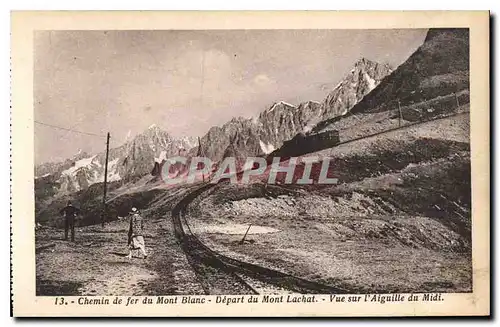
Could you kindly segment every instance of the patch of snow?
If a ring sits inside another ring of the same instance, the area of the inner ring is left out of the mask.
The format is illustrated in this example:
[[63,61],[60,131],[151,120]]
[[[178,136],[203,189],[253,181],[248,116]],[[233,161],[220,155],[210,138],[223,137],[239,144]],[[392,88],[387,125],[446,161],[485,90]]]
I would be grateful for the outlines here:
[[168,148],[172,143],[171,141],[169,142],[168,143],[165,139],[164,148]]
[[[90,172],[92,172],[92,176],[90,176],[88,177],[88,181],[89,185],[100,182],[103,182],[104,180],[104,176],[100,176],[100,174],[98,170],[94,170]],[[100,178],[101,177],[103,178]]]
[[319,116],[313,118],[308,121],[306,126],[303,128],[302,132],[304,133],[308,133],[323,119]]
[[92,162],[96,156],[95,154],[94,156],[87,158],[82,159],[75,162],[75,165],[71,167],[66,170],[62,171],[61,175],[66,175],[70,176],[75,174],[78,169],[85,167],[90,168],[90,167],[92,164]]
[[298,108],[293,105],[284,101],[280,101],[274,104],[273,105],[269,110],[266,111],[269,112],[273,112],[276,107],[276,106],[280,105],[284,105],[295,108],[295,109]]
[[248,231],[248,235],[256,234],[260,234],[275,233],[281,231],[271,227],[255,225],[251,225],[249,230],[249,225],[239,224],[234,224],[228,223],[230,224],[218,225],[209,225],[200,227],[200,232],[212,234],[216,233],[225,234],[240,235],[244,235]]
[[295,106],[291,104],[284,101],[280,101],[279,103],[285,105],[296,108]]
[[107,179],[109,182],[121,180],[121,178],[118,172],[118,166],[119,158],[115,158],[115,159],[108,163],[108,177]]
[[197,141],[195,139],[188,137],[184,137],[180,139],[186,146],[187,150],[188,150],[197,146]]
[[128,130],[128,132],[125,138],[124,143],[128,141],[130,138],[131,134],[131,130]]
[[335,90],[342,87],[343,81],[341,81],[332,89]]
[[270,143],[266,144],[261,140],[259,140],[260,146],[262,151],[266,154],[268,154],[274,151],[275,149],[275,147],[271,144]]
[[50,173],[47,173],[41,176],[35,176],[35,179],[42,178],[46,177],[50,175]]
[[367,80],[369,88],[370,91],[374,89],[375,88],[377,84],[375,80],[365,72],[364,73],[364,78]]
[[[63,181],[72,184],[73,189],[77,191],[81,189],[81,188],[76,177],[80,169],[85,169],[85,178],[87,179],[88,185],[90,185],[104,181],[104,170],[103,165],[97,159],[95,154],[94,156],[76,161],[74,165],[66,170],[61,172],[61,176]],[[118,163],[121,158],[116,158],[108,163],[108,181],[113,181],[120,180],[121,178],[118,172]]]
[[155,157],[154,159],[157,163],[161,164],[161,162],[167,158],[167,154],[166,151],[161,151],[161,152],[158,158]]

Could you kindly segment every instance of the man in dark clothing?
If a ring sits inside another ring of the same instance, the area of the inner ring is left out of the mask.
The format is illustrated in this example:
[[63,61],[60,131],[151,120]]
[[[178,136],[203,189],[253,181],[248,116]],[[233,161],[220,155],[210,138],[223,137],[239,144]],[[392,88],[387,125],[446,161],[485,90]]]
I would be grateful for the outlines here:
[[61,208],[60,214],[65,216],[65,240],[69,239],[68,238],[68,231],[70,227],[71,229],[71,241],[74,242],[74,231],[75,219],[76,215],[80,212],[80,210],[72,205],[71,201],[68,201],[68,202],[67,206],[62,209]]

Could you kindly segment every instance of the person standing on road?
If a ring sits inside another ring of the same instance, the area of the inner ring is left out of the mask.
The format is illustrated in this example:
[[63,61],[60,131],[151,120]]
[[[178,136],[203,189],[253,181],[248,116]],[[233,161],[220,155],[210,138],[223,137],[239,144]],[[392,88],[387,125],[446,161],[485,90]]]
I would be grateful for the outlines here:
[[68,201],[67,206],[61,209],[60,212],[61,215],[64,215],[65,221],[65,240],[68,240],[68,230],[71,229],[71,241],[74,242],[74,235],[75,219],[76,215],[80,212],[80,210],[72,205],[71,201]]
[[143,259],[147,258],[147,255],[145,247],[144,234],[143,236],[144,224],[143,218],[138,212],[137,208],[133,207],[130,214],[131,214],[129,230],[128,235],[128,243],[130,250],[129,255],[126,257],[131,260],[133,251],[138,250],[143,253]]

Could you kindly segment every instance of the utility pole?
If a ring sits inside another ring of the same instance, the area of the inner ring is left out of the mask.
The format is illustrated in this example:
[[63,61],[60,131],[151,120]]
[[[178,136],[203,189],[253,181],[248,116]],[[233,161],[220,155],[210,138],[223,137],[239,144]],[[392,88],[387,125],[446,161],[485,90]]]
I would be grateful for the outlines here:
[[107,176],[108,166],[109,146],[110,134],[108,131],[107,135],[106,148],[105,167],[104,178],[103,199],[103,204],[102,223],[102,227],[104,227],[105,222],[107,214],[106,194],[107,192]]
[[398,98],[397,103],[398,101],[399,118],[399,127],[401,127],[402,113],[400,105],[400,101]]
[[460,106],[460,105],[457,93],[455,92],[456,103],[457,105],[457,110]]

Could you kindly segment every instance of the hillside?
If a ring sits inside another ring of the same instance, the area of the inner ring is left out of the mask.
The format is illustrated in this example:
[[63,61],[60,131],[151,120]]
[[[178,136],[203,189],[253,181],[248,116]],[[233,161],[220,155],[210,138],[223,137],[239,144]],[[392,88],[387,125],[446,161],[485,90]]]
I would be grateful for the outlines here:
[[[402,64],[390,74],[383,79],[378,86],[351,109],[347,116],[375,114],[385,112],[391,112],[393,118],[397,118],[401,108],[403,120],[413,121],[425,119],[444,114],[469,103],[469,37],[467,29],[430,29],[422,45]],[[340,119],[329,119],[321,122],[313,128],[314,132],[337,127],[333,125]]]
[[[278,185],[265,185],[269,171],[249,185],[222,185],[192,205],[190,219],[200,237],[214,249],[232,257],[299,275],[306,278],[359,292],[408,292],[421,291],[466,292],[472,289],[471,232],[470,128],[468,76],[468,33],[461,30],[431,29],[421,47],[360,101],[348,114],[321,122],[303,138],[308,139],[317,133],[332,130],[339,131],[341,145],[315,152],[302,147],[304,155],[331,158],[330,173],[338,179],[338,185],[284,185],[284,174],[278,175]],[[241,234],[249,224],[256,229],[245,245],[240,245]],[[294,178],[300,177],[300,169]]]

